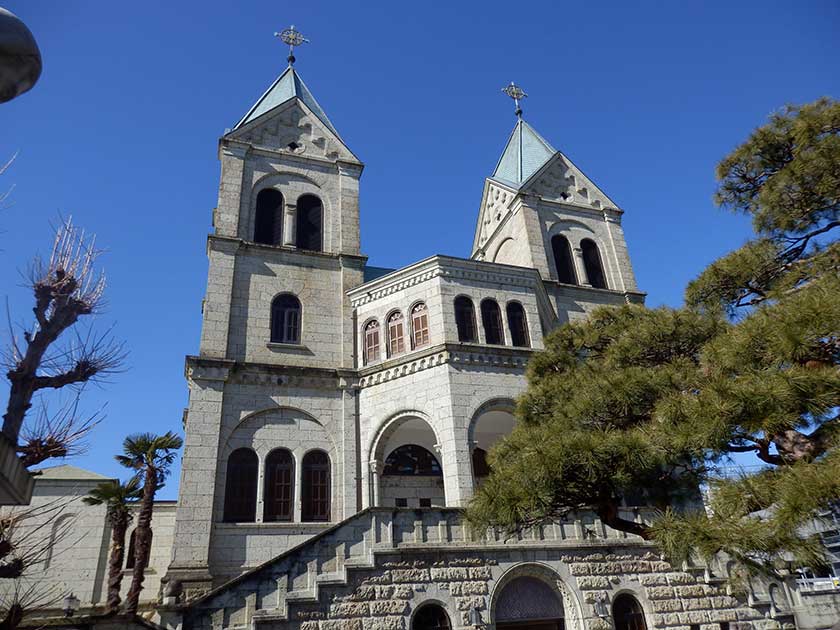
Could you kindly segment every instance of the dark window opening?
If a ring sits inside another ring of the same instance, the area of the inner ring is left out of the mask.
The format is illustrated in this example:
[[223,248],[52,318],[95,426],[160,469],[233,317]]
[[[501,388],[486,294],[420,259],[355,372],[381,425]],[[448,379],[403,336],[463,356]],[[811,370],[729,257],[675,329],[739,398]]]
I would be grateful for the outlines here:
[[577,284],[570,244],[566,237],[558,234],[552,237],[551,242],[554,260],[559,282],[569,284]]
[[504,345],[504,340],[500,307],[496,301],[492,299],[486,299],[481,302],[481,311],[482,323],[485,335],[485,341],[487,344],[500,345]]
[[291,521],[293,517],[294,477],[294,461],[291,453],[285,449],[276,449],[268,455],[265,465],[264,512],[263,520],[266,522]]
[[506,307],[509,331],[510,330],[512,345],[519,347],[530,347],[530,343],[525,312],[523,306],[517,302],[509,302]]
[[272,188],[267,188],[260,191],[257,196],[255,218],[254,242],[272,245],[282,245],[283,214],[284,208],[283,196],[280,192]]
[[474,307],[472,301],[467,296],[458,296],[454,302],[455,312],[459,341],[473,343],[477,341],[475,317]]
[[580,244],[584,265],[589,282],[592,287],[605,289],[607,288],[601,260],[597,245],[591,239],[583,239]]
[[296,244],[297,248],[312,251],[322,251],[322,232],[323,210],[321,200],[313,195],[303,195],[297,201],[297,233]]
[[331,482],[330,467],[330,462],[327,454],[322,451],[311,451],[304,456],[302,464],[302,520],[308,522],[326,522],[330,520],[330,486]]
[[247,448],[240,448],[232,452],[228,459],[225,489],[224,520],[228,522],[254,522],[256,514],[258,459],[256,453]]
[[407,444],[397,448],[387,456],[383,470],[383,475],[406,476],[438,476],[442,475],[440,464],[433,454],[421,446],[413,444]]
[[282,294],[273,300],[271,308],[271,328],[270,341],[276,343],[283,343],[296,344],[300,343],[301,313],[301,305],[299,300],[291,294]]
[[431,502],[431,498],[420,498],[419,501],[419,507],[424,508],[429,508],[432,506]]
[[408,507],[408,502],[407,498],[396,498],[395,501],[395,507],[402,508]]
[[473,473],[476,478],[483,478],[489,476],[491,471],[487,459],[487,451],[477,446],[473,451],[472,456]]
[[615,630],[647,630],[646,624],[643,612],[639,603],[633,596],[627,593],[622,593],[617,596],[613,603],[613,617]]
[[427,604],[419,609],[416,613],[411,625],[412,630],[450,630],[451,626],[448,616],[442,607],[436,604]]
[[[136,563],[136,538],[137,530],[135,529],[130,535],[128,548],[126,558],[125,568],[130,569],[134,568]],[[153,534],[152,530],[149,530],[149,553],[145,560],[144,567],[148,567],[150,559]]]
[[294,142],[290,142],[287,146],[287,148],[293,151],[297,150],[300,146],[299,144],[293,141]]

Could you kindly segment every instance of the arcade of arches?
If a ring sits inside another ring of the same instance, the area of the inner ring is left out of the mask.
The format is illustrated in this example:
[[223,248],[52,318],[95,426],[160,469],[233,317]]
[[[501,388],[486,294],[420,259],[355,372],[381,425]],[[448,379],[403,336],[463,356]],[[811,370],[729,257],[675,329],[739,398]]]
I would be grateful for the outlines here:
[[[382,507],[441,507],[447,505],[444,487],[444,471],[436,436],[433,430],[426,420],[417,416],[407,416],[389,424],[377,439],[370,464],[372,497],[371,504]],[[512,413],[513,401],[498,401],[481,409],[471,421],[469,431],[469,442],[474,488],[478,488],[490,471],[487,461],[487,453],[494,444],[513,430],[515,419]]]

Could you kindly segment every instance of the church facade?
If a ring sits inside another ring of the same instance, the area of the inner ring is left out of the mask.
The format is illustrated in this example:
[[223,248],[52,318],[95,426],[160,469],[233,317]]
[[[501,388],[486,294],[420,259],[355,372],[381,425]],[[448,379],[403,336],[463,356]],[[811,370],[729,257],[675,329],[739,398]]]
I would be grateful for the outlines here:
[[[470,531],[460,513],[489,472],[486,451],[515,427],[514,400],[526,389],[525,366],[551,330],[600,306],[641,302],[621,224],[622,211],[592,180],[518,115],[494,171],[485,179],[470,258],[434,255],[400,269],[372,268],[360,247],[360,179],[364,168],[294,68],[292,56],[289,66],[218,144],[222,178],[207,247],[209,266],[199,353],[185,359],[189,396],[178,502],[155,504],[153,550],[141,602],[145,626],[185,630],[674,630],[827,629],[840,617],[840,587],[806,590],[794,579],[750,582],[745,593],[734,594],[728,585],[733,563],[675,567],[662,559],[653,544],[605,526],[593,514],[581,512],[511,537]],[[103,478],[93,473],[61,465],[36,479],[33,506],[71,498],[66,516],[84,524],[45,564],[37,579],[62,592],[75,591],[90,625],[116,623],[103,617],[110,529],[102,507],[84,506],[79,499]],[[647,519],[645,506],[627,506],[623,518]],[[59,620],[50,627],[77,627],[74,620]]]
[[[185,419],[186,438],[171,560],[162,588],[161,624],[185,629],[292,628],[301,630],[491,628],[587,629],[700,628],[776,628],[793,621],[794,596],[783,583],[746,604],[726,592],[727,566],[672,568],[650,544],[604,526],[591,514],[578,514],[512,539],[476,535],[462,523],[460,512],[488,472],[486,450],[514,428],[513,401],[526,388],[525,365],[551,330],[600,306],[644,302],[634,279],[618,206],[520,116],[493,172],[485,181],[470,258],[435,255],[396,271],[370,267],[360,247],[360,179],[364,168],[293,67],[289,66],[219,144],[221,183],[208,244],[209,270],[199,354],[185,361],[191,399]],[[627,507],[626,518],[644,519],[644,508]]]

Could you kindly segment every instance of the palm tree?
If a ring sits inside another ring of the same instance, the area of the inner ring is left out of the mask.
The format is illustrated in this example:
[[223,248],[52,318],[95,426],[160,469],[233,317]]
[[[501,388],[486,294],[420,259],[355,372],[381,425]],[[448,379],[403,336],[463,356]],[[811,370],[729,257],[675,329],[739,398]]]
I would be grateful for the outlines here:
[[131,520],[130,502],[136,501],[141,495],[139,479],[135,477],[124,483],[114,480],[103,482],[92,489],[87,496],[81,500],[88,505],[105,505],[107,518],[111,525],[111,547],[108,570],[108,585],[107,606],[108,612],[117,612],[120,601],[120,589],[122,578],[122,570],[125,552],[125,539],[128,526]]
[[170,431],[161,436],[148,433],[141,433],[128,436],[123,443],[123,455],[116,456],[117,462],[133,470],[138,479],[142,478],[142,495],[135,533],[135,554],[131,586],[126,598],[125,613],[136,614],[150,552],[152,532],[151,525],[154,497],[157,490],[162,487],[176,456],[175,452],[182,447],[182,439]]

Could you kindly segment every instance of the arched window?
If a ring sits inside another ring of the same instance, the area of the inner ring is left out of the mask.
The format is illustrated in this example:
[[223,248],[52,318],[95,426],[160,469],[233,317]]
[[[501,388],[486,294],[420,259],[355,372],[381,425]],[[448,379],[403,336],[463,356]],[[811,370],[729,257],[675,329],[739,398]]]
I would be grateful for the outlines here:
[[412,307],[411,312],[411,317],[413,348],[420,348],[430,343],[430,338],[428,316],[428,310],[425,303],[420,302]]
[[294,461],[291,453],[286,449],[274,449],[265,460],[264,511],[263,521],[267,522],[284,521],[291,521],[293,516],[294,492]]
[[379,323],[375,320],[371,320],[364,326],[364,363],[368,364],[379,360],[380,356],[379,331]]
[[584,266],[589,282],[592,287],[605,289],[607,288],[601,260],[597,245],[590,239],[583,239],[580,244]]
[[628,593],[621,593],[615,599],[612,607],[615,630],[647,630],[644,614],[640,605],[636,599]]
[[271,308],[271,329],[270,342],[296,344],[300,343],[301,317],[301,305],[299,300],[291,294],[282,294],[274,298]]
[[482,478],[487,477],[490,473],[490,468],[487,459],[487,451],[479,447],[474,447],[472,455],[472,459],[473,473],[476,478]]
[[473,343],[477,341],[475,317],[474,307],[471,299],[465,296],[458,296],[454,302],[456,322],[458,333],[459,341],[464,342],[471,342]]
[[396,448],[386,459],[382,474],[385,476],[389,475],[402,476],[441,476],[442,472],[438,461],[426,448],[413,444],[408,444]]
[[224,521],[229,522],[254,522],[256,514],[258,459],[256,453],[247,448],[239,448],[232,452],[228,459],[224,503]]
[[411,630],[450,630],[451,626],[449,618],[445,611],[440,605],[434,604],[426,604],[418,609],[412,621],[411,626]]
[[551,242],[554,260],[559,282],[569,284],[577,284],[571,249],[569,242],[565,236],[559,234],[552,237]]
[[[133,569],[135,566],[136,544],[136,535],[137,531],[135,528],[132,532],[129,538],[129,543],[126,556],[125,567],[127,569]],[[153,532],[150,528],[149,533],[149,554],[146,559],[145,567],[148,567],[151,554],[151,548],[153,536]]]
[[395,356],[405,351],[404,332],[404,319],[401,312],[396,311],[388,317],[387,322],[388,329],[387,348],[388,356]]
[[485,335],[485,340],[487,344],[504,345],[504,339],[501,314],[499,306],[495,300],[488,298],[481,301],[481,311],[482,323]]
[[254,242],[272,245],[282,245],[282,238],[284,203],[282,194],[274,188],[267,188],[260,191],[257,196],[255,215]]
[[506,310],[509,331],[510,330],[512,345],[519,347],[530,347],[530,343],[525,312],[523,306],[518,302],[512,302],[507,303]]
[[322,451],[311,451],[304,456],[302,464],[302,520],[306,522],[326,522],[330,520],[330,462],[326,453]]
[[320,199],[313,195],[308,194],[300,197],[297,202],[297,225],[296,244],[297,248],[314,251],[323,251],[322,238],[323,208]]

